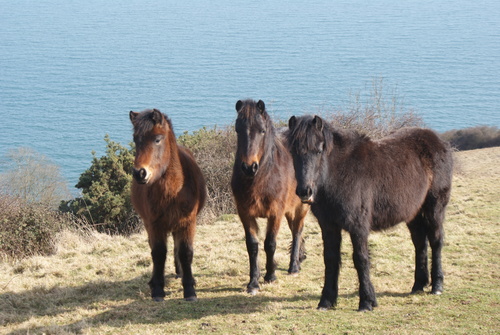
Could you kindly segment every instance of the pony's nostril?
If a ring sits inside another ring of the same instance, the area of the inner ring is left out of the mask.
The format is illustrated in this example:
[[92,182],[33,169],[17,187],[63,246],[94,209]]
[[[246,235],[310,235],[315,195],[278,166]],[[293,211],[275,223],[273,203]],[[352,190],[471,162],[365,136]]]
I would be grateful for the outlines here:
[[142,180],[146,178],[147,173],[145,169],[143,168],[142,167],[139,171],[139,176],[141,180],[142,178]]
[[255,162],[250,165],[247,165],[244,161],[241,166],[242,171],[248,176],[251,177],[255,176],[259,167],[259,164]]
[[143,168],[139,169],[135,169],[134,167],[133,172],[133,177],[140,183],[144,183],[146,179],[147,175],[147,173],[146,169]]
[[299,185],[296,189],[296,193],[299,198],[304,202],[310,202],[312,197],[313,191],[311,187],[309,186],[303,187],[299,187]]

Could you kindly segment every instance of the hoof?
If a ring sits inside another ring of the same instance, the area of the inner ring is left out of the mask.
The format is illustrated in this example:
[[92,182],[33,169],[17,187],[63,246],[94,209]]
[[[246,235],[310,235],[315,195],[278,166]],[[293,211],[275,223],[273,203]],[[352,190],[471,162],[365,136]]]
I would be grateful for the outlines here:
[[358,307],[360,308],[356,311],[361,312],[369,312],[373,311],[373,307],[371,306],[364,306],[362,307]]
[[254,288],[247,288],[247,292],[248,294],[253,296],[257,295],[257,294],[259,290],[260,289]]
[[328,301],[320,301],[320,302],[317,307],[318,310],[326,311],[327,310],[334,307],[336,305]]
[[298,277],[299,276],[299,272],[298,271],[296,272],[289,272],[288,275],[292,277]]
[[432,285],[432,287],[431,294],[437,295],[441,295],[443,292],[443,286],[442,281],[441,283],[437,283]]
[[184,299],[185,301],[190,302],[194,302],[198,300],[197,297],[198,296],[193,296],[185,298]]
[[267,276],[264,278],[264,282],[265,284],[269,284],[275,282],[277,279],[278,278],[274,275],[268,277]]
[[372,311],[374,307],[378,307],[376,306],[378,305],[376,301],[363,301],[365,302],[360,302],[358,310],[358,312],[367,312]]
[[164,301],[164,297],[153,297],[152,300],[156,302],[160,302]]

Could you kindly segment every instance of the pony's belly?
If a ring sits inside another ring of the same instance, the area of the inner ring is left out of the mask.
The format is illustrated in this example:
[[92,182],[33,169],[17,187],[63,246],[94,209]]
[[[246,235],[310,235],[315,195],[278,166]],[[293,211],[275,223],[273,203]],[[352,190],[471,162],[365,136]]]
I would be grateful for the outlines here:
[[386,229],[394,226],[400,223],[405,222],[407,223],[413,220],[420,211],[424,201],[425,197],[420,198],[422,199],[414,199],[413,202],[407,203],[403,206],[389,206],[383,210],[379,210],[375,212],[379,214],[372,217],[371,228],[373,231],[377,231]]

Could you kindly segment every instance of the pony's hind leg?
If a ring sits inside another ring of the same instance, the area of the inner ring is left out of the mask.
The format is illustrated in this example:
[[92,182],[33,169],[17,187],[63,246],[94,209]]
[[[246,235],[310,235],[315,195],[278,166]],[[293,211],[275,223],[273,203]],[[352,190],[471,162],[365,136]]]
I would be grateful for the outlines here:
[[196,283],[192,273],[193,249],[194,232],[194,228],[188,227],[181,232],[174,234],[175,244],[178,250],[178,262],[180,266],[180,273],[182,274],[183,296],[186,301],[196,301],[197,299],[195,288]]
[[288,272],[290,274],[298,274],[301,268],[300,265],[306,257],[305,248],[305,242],[302,236],[304,224],[304,215],[300,215],[303,213],[298,213],[299,209],[297,212],[293,218],[288,215],[286,216],[290,229],[292,233],[292,241],[290,251],[290,262]]
[[413,244],[415,248],[415,263],[414,284],[411,293],[415,293],[423,291],[425,287],[429,284],[429,274],[428,269],[427,248],[428,244],[427,237],[427,221],[423,213],[418,213],[416,217],[410,222],[407,225],[410,231]]
[[443,197],[443,199],[437,199],[431,208],[433,208],[426,213],[429,225],[427,236],[432,252],[431,278],[432,282],[432,294],[441,294],[443,291],[444,273],[443,275],[441,256],[444,239],[444,233],[443,224],[445,213],[445,207],[448,201],[448,197]]
[[181,240],[175,237],[175,233],[173,234],[174,242],[174,258],[175,274],[176,274],[175,278],[177,279],[182,278],[182,267],[179,258],[179,243],[177,243]]

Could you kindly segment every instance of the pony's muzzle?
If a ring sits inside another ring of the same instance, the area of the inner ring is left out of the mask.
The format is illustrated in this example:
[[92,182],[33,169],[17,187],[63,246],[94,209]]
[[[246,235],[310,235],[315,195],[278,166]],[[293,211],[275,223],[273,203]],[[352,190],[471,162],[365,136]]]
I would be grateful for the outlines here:
[[250,177],[254,177],[256,174],[259,168],[259,164],[256,162],[254,162],[250,165],[249,165],[244,162],[243,162],[241,166],[242,170],[244,173],[246,175]]
[[148,179],[148,174],[146,169],[145,168],[135,169],[134,167],[133,172],[133,176],[136,181],[141,184],[146,184],[149,178]]
[[308,186],[303,187],[297,186],[296,191],[297,196],[298,196],[303,203],[311,204],[313,201],[313,192],[312,187]]

